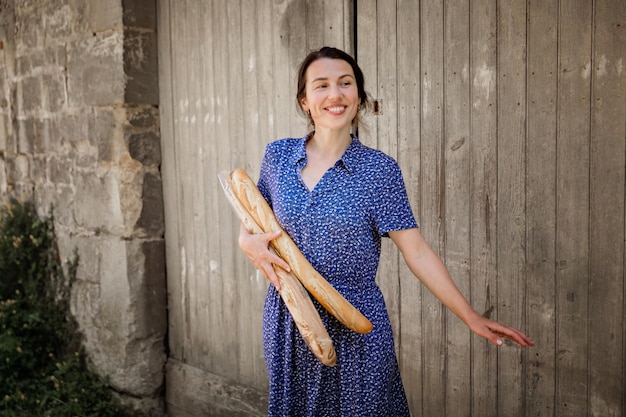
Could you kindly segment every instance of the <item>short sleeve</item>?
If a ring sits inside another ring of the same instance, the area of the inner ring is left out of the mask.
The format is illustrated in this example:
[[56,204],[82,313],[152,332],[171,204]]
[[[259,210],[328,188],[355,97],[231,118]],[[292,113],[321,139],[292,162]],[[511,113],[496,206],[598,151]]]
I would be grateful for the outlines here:
[[385,169],[377,190],[374,190],[375,197],[374,212],[374,221],[378,234],[384,237],[388,237],[388,232],[398,230],[403,230],[418,227],[418,226],[412,211],[401,171],[397,163],[393,161]]
[[264,155],[262,159],[260,171],[259,178],[257,186],[259,190],[265,199],[271,207],[272,205],[270,187],[270,183],[269,183],[271,176],[270,177],[271,163],[269,144],[265,149]]

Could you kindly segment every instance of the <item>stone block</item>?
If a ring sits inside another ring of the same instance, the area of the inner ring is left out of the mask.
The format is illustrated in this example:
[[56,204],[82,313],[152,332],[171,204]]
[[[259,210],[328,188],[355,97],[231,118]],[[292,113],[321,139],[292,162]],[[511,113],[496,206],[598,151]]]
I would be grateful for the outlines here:
[[124,234],[124,216],[122,212],[120,190],[120,184],[114,172],[110,172],[100,177],[94,173],[89,173],[74,176],[74,181],[76,192],[74,207],[74,218],[77,226],[92,233],[105,233],[120,236]]
[[65,70],[67,62],[66,49],[66,44],[64,43],[60,45],[52,45],[43,51],[43,59],[47,67],[60,72],[66,71]]
[[126,119],[126,112],[125,108],[116,108],[103,107],[94,109],[93,121],[90,126],[90,139],[98,151],[98,161],[113,162],[119,160],[123,154],[128,153],[128,147],[124,136],[123,129]]
[[34,200],[39,214],[48,215],[51,207],[54,211],[55,225],[56,223],[55,230],[58,239],[61,229],[67,227],[67,220],[66,222],[67,215],[60,207],[58,202],[60,200],[58,189],[52,184],[46,182],[44,183],[37,183],[35,186]]
[[7,151],[7,145],[10,125],[9,118],[8,114],[4,113],[0,113],[0,152],[4,152]]
[[129,29],[124,31],[124,69],[127,79],[125,95],[126,103],[137,104],[148,104],[159,105],[159,100],[158,79],[157,56],[157,38],[155,32],[148,32]]
[[43,184],[46,180],[46,160],[44,155],[33,155],[31,159],[30,170],[30,180],[36,184]]
[[24,153],[26,154],[31,152],[33,148],[33,144],[35,133],[34,121],[31,117],[26,119],[18,119],[16,120],[18,128],[18,134],[17,151],[20,153]]
[[136,235],[136,226],[142,210],[143,204],[143,194],[144,168],[142,164],[133,160],[128,154],[124,154],[120,159],[117,166],[116,174],[119,182],[121,211],[124,219],[124,227],[122,236],[128,237]]
[[34,193],[34,184],[30,182],[20,182],[9,186],[8,193],[12,196],[18,199],[25,200],[29,200],[33,199]]
[[74,170],[73,161],[67,157],[54,155],[49,158],[49,180],[54,184],[60,185],[62,184],[67,185],[71,184],[72,180],[71,180]]
[[152,240],[134,239],[127,242],[128,258],[128,275],[133,278],[130,282],[131,297],[130,301],[134,311],[134,320],[130,330],[131,335],[140,339],[164,337],[167,317],[166,310],[165,246],[163,239]]
[[72,143],[89,138],[89,126],[91,114],[91,110],[80,109],[71,113],[61,113],[54,115],[50,122],[50,132],[52,147],[57,148],[64,141]]
[[46,32],[46,43],[53,41],[61,42],[75,34],[88,33],[88,21],[83,17],[87,15],[86,10],[89,2],[68,0],[56,0],[52,2],[44,2],[41,8],[42,22]]
[[76,168],[89,169],[95,170],[97,166],[98,160],[98,150],[90,141],[86,140],[76,141],[73,145],[75,152],[75,160],[74,160]]
[[143,182],[142,207],[141,214],[137,223],[137,227],[143,235],[154,237],[162,237],[164,234],[164,209],[162,183],[160,176],[148,172],[145,174]]
[[149,105],[138,105],[140,106],[128,107],[127,110],[127,118],[129,126],[139,130],[143,129],[144,130],[148,129],[157,132],[159,131],[160,119],[159,110],[157,106]]
[[73,211],[72,212],[75,196],[73,186],[67,185],[53,185],[54,197],[55,218],[57,223],[62,225],[67,228],[73,228],[74,224]]
[[31,57],[28,55],[24,56],[20,56],[16,57],[16,62],[15,60],[16,68],[16,74],[19,76],[30,75],[31,71]]
[[18,130],[18,152],[23,153],[41,153],[46,152],[49,139],[49,120],[44,118],[38,118],[30,117],[23,120],[17,120]]
[[160,165],[161,159],[160,137],[157,133],[150,131],[128,135],[128,149],[131,157],[146,166],[156,165]]
[[32,76],[30,77],[26,77],[19,81],[17,88],[18,100],[17,116],[23,116],[33,112],[41,111],[42,107],[42,91],[41,78],[38,76]]
[[132,237],[142,210],[143,179],[144,173],[143,166],[127,154],[122,157],[117,165],[109,165],[101,164],[98,172],[81,173],[77,171],[73,178],[76,191],[76,196],[74,206],[74,216],[77,226],[93,233],[105,233],[125,238]]
[[95,33],[99,32],[108,31],[112,29],[123,27],[123,12],[121,0],[90,0],[86,19],[89,23],[91,31]]
[[123,33],[118,31],[108,33],[98,34],[92,37],[76,41],[68,45],[68,97],[70,106],[101,106],[125,103],[126,76],[124,72],[123,54],[124,44]]
[[3,156],[0,153],[0,196],[6,196],[7,194],[8,187],[7,180],[7,167]]
[[[164,241],[125,240],[106,237],[89,239],[99,244],[84,241],[80,258],[85,262],[99,266],[90,270],[81,269],[73,294],[72,309],[85,336],[85,342],[90,358],[101,375],[107,375],[114,388],[137,397],[153,397],[161,390],[163,383],[163,369],[166,358],[164,340],[167,326],[166,317],[166,300],[164,264]],[[82,273],[99,274],[99,285],[94,283],[92,278],[84,279]]]
[[13,185],[19,183],[29,182],[30,161],[26,155],[19,154],[15,156],[5,159],[6,166],[7,172],[7,182]]
[[52,74],[42,74],[42,81],[44,101],[43,106],[46,111],[54,113],[61,111],[67,102],[65,77],[63,73],[56,73]]
[[35,139],[33,142],[33,151],[36,153],[45,153],[50,150],[49,144],[50,140],[49,131],[50,120],[47,118],[39,118],[35,120]]
[[[70,260],[75,249],[79,257],[79,262],[76,270],[78,282],[85,282],[89,284],[99,284],[101,272],[101,252],[103,243],[108,241],[108,239],[112,239],[117,242],[116,238],[103,238],[95,236],[69,236],[64,240],[59,239],[59,250],[61,258],[65,260]],[[83,311],[89,310],[90,305],[82,308]],[[97,315],[92,315],[91,323]],[[61,208],[59,207],[55,212]]]
[[156,0],[122,0],[123,14],[123,20],[124,26],[146,29],[156,30]]
[[36,11],[36,6],[20,5],[20,2],[15,2],[15,32],[16,52],[18,56],[23,55],[29,50],[43,45],[44,39],[44,27],[42,21],[42,14]]

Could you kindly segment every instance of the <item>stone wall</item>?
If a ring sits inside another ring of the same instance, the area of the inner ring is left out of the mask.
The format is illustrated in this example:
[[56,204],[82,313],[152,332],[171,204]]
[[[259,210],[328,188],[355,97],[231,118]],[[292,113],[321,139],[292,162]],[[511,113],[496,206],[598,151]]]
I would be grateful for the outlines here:
[[68,259],[76,248],[81,260],[73,296],[73,311],[79,322],[91,362],[99,373],[107,376],[122,401],[146,415],[164,415],[163,402],[166,320],[163,201],[161,184],[156,31],[156,0],[0,0],[0,204],[11,196],[34,200],[43,214],[53,205],[61,256]]

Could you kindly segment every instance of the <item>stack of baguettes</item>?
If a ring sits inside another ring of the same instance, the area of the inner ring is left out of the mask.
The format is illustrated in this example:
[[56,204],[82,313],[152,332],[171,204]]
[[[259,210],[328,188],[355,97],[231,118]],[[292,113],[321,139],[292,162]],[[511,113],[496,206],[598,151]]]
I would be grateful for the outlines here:
[[369,320],[351,304],[313,268],[290,237],[279,224],[273,212],[259,191],[255,183],[243,169],[237,169],[231,172],[223,172],[219,174],[220,181],[229,201],[246,228],[250,233],[261,233],[281,230],[281,236],[271,242],[271,247],[290,265],[291,273],[274,266],[281,285],[280,294],[292,316],[302,336],[316,357],[324,364],[334,366],[336,362],[336,354],[330,338],[306,290],[325,308],[342,323],[358,333],[369,333],[373,326]]

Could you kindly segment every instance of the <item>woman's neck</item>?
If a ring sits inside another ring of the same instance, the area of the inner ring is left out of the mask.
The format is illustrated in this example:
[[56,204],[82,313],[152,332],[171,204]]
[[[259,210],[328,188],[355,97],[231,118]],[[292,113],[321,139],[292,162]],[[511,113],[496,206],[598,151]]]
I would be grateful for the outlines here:
[[312,156],[323,159],[338,160],[343,154],[350,144],[352,140],[349,129],[343,129],[340,131],[333,130],[323,131],[315,131],[310,139],[307,143],[307,153],[310,157]]

